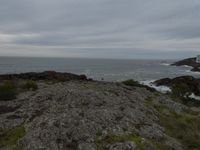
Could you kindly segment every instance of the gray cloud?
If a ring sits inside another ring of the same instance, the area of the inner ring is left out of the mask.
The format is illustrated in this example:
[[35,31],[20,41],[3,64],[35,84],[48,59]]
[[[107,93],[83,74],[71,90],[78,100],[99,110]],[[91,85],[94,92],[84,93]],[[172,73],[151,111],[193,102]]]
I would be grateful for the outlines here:
[[145,55],[159,53],[164,55],[167,52],[174,52],[178,54],[195,54],[200,52],[200,0],[192,0],[188,1],[182,0],[103,0],[22,0],[12,1],[14,0],[0,0],[1,3],[0,8],[0,55],[47,56],[92,57],[121,57],[125,58],[138,56],[138,51]]

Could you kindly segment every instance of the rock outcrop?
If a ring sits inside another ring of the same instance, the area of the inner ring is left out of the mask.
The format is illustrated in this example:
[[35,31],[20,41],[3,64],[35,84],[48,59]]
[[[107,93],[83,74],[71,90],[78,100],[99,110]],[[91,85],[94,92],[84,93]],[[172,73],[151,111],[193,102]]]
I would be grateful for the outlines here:
[[190,71],[196,72],[200,72],[200,67],[195,67]]
[[161,79],[154,82],[154,84],[158,86],[163,86],[161,85],[167,86],[172,88],[173,86],[180,85],[185,85],[183,86],[189,90],[188,92],[195,93],[193,94],[200,95],[200,78],[195,78],[191,76],[180,76],[182,77],[177,77],[172,79],[168,78]]
[[[171,134],[167,134],[166,130],[174,133],[174,129],[177,133],[177,125],[173,127],[173,125],[179,116],[182,117],[182,113],[185,113],[189,108],[179,103],[175,102],[169,97],[156,92],[152,92],[143,87],[131,86],[127,86],[121,83],[114,83],[93,81],[89,81],[85,80],[72,80],[64,82],[60,82],[48,84],[37,80],[39,87],[37,91],[30,91],[24,92],[18,95],[17,99],[9,101],[0,101],[0,149],[5,150],[40,150],[105,150],[135,150],[146,149],[150,150],[159,149],[168,149],[181,150],[185,146]],[[197,147],[200,142],[194,142],[191,144]],[[165,129],[167,128],[170,124],[170,129]],[[189,128],[189,131],[194,129]],[[181,125],[184,123],[178,123]],[[185,119],[180,119],[181,121]],[[166,122],[169,118],[170,120]],[[194,134],[199,132],[194,132]]]
[[189,66],[193,68],[191,71],[198,72],[200,71],[200,63],[198,63],[196,62],[196,58],[187,58],[189,59],[185,59],[174,63],[171,65],[178,66]]

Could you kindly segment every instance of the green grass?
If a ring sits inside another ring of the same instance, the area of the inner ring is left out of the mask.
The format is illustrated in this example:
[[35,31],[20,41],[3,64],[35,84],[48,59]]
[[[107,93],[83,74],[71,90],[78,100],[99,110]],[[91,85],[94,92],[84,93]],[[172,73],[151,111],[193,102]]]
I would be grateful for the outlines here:
[[12,100],[16,98],[17,93],[17,89],[13,82],[9,81],[5,81],[1,86],[0,84],[0,100]]
[[158,105],[153,105],[153,106],[158,112],[167,114],[171,112],[168,108],[168,107],[162,104]]
[[15,147],[15,144],[16,146],[18,140],[25,136],[26,133],[25,130],[24,126],[19,126],[6,132],[0,136],[0,147],[11,148]]
[[144,150],[148,147],[150,146],[154,149],[152,150],[169,150],[169,147],[163,144],[158,142],[151,139],[144,139],[140,136],[136,134],[132,133],[134,134],[124,135],[111,135],[107,136],[101,140],[97,140],[96,142],[97,148],[97,150],[103,150],[105,149],[105,145],[109,144],[120,143],[126,142],[129,141],[133,142],[137,145],[137,149],[140,150]]
[[25,81],[27,82],[23,85],[22,86],[23,89],[28,90],[34,90],[34,91],[38,89],[38,86],[36,82],[32,80],[28,80],[30,81]]
[[152,97],[148,96],[145,100],[145,106],[147,106],[148,107],[153,105],[153,101]]
[[103,150],[105,145],[109,144],[113,144],[118,142],[122,142],[131,141],[135,143],[139,149],[140,150],[144,150],[144,146],[142,142],[142,138],[139,136],[135,134],[132,134],[128,135],[111,135],[107,136],[102,140],[96,142],[98,150]]
[[178,114],[175,112],[167,109],[167,107],[163,106],[156,106],[155,108],[159,111],[160,117],[159,115],[161,125],[164,127],[165,127],[165,132],[170,136],[175,138],[179,141],[180,141],[183,147],[183,149],[188,150],[196,150],[200,149],[200,116],[195,114],[193,114],[186,112]]
[[[165,129],[165,133],[171,137],[172,137],[176,139],[181,143],[184,150],[200,150],[200,114],[189,110],[185,110],[184,112],[180,113],[175,113],[177,112],[171,110],[166,106],[162,104],[163,105],[156,105],[151,103],[151,99],[147,97],[146,104],[154,107],[159,113],[159,118],[161,126],[163,126]],[[158,144],[157,142],[156,147],[159,147],[159,143]],[[155,143],[154,141],[150,143]]]

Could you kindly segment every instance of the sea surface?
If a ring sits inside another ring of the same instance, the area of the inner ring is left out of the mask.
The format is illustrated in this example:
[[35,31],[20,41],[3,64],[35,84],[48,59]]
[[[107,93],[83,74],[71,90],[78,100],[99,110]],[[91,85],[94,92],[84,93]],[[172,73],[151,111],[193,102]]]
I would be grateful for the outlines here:
[[128,79],[134,79],[138,81],[149,81],[156,80],[161,78],[170,77],[174,77],[186,75],[191,75],[196,77],[200,77],[200,73],[191,72],[190,70],[191,68],[187,66],[178,67],[168,65],[178,60],[128,60],[106,59],[93,59],[71,58],[31,58],[9,57],[0,57],[0,74],[20,73],[29,72],[39,72],[43,71],[52,70],[62,72],[68,72],[78,74],[84,74],[91,78],[98,80],[113,81],[120,81]]

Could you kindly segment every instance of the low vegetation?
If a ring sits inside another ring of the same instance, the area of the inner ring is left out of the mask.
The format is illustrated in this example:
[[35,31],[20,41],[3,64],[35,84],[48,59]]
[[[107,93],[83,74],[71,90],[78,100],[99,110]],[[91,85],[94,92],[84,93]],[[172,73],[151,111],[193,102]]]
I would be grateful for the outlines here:
[[199,107],[200,105],[200,101],[194,99],[189,97],[193,92],[192,91],[186,84],[182,83],[183,84],[174,84],[176,85],[172,86],[172,90],[171,95],[172,99],[176,101],[181,103],[190,107]]
[[182,102],[180,103],[182,103],[190,107],[200,107],[200,101],[198,100],[197,100],[190,98],[182,98],[178,100]]
[[1,85],[0,86],[0,100],[12,100],[16,98],[17,93],[17,89],[14,83],[10,81],[6,81]]
[[132,79],[127,80],[123,81],[122,82],[122,83],[128,86],[139,86],[140,85],[139,82]]
[[172,96],[177,97],[181,97],[182,98],[187,97],[191,94],[191,90],[190,89],[186,84],[182,83],[183,84],[176,84],[172,86]]
[[150,107],[148,106],[152,106],[153,101],[152,97],[148,96],[145,100],[145,104],[144,102],[145,106]]
[[165,127],[165,132],[170,136],[175,138],[179,141],[180,141],[183,147],[183,149],[188,150],[198,150],[200,147],[200,117],[198,114],[194,114],[190,112],[185,112],[178,114],[175,112],[170,110],[166,107],[161,105],[162,106],[155,106],[156,110],[159,112],[160,122],[163,127]]
[[153,92],[157,91],[153,88],[147,86],[139,83],[139,82],[132,79],[130,79],[128,80],[122,81],[123,84],[128,86],[135,87],[139,87],[144,88],[152,92]]
[[101,140],[98,140],[96,141],[97,147],[98,150],[103,150],[105,149],[104,145],[112,144],[117,143],[121,143],[129,141],[135,143],[137,147],[137,149],[141,150],[145,150],[147,147],[151,147],[155,150],[161,150],[159,149],[165,150],[169,149],[169,147],[161,143],[159,143],[153,140],[147,139],[145,139],[138,135],[134,133],[133,134],[125,135],[111,135],[107,136]]
[[18,140],[25,136],[26,132],[25,133],[25,129],[23,125],[19,126],[6,132],[2,133],[1,132],[0,139],[0,148],[2,147],[12,149],[10,148],[16,149],[17,147],[16,148],[17,142]]
[[27,82],[23,84],[22,87],[23,89],[28,90],[33,90],[34,91],[38,89],[38,86],[36,82],[32,80],[28,80],[30,81],[25,81]]
[[179,113],[177,113],[174,111],[170,109],[165,105],[163,104],[157,104],[153,103],[153,101],[151,97],[148,97],[145,102],[146,106],[155,108],[159,115],[159,119],[161,126],[163,126],[165,129],[165,133],[171,137],[175,138],[176,139],[181,143],[184,150],[199,150],[200,146],[200,115],[198,112],[194,112],[189,109]]
[[139,136],[135,134],[130,134],[132,135],[111,135],[107,136],[101,140],[97,140],[96,142],[98,150],[102,150],[104,149],[104,145],[113,144],[118,142],[122,142],[131,141],[135,143],[138,147],[138,148],[142,150],[144,149],[144,145],[142,143],[142,138]]
[[38,86],[36,82],[31,80],[27,80],[29,81],[25,81],[25,83],[22,82],[22,83],[15,81],[17,82],[13,81],[3,81],[0,85],[0,100],[11,100],[16,99],[18,93],[31,90],[34,91],[38,89]]

